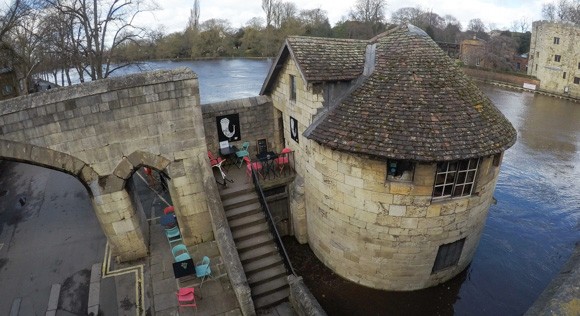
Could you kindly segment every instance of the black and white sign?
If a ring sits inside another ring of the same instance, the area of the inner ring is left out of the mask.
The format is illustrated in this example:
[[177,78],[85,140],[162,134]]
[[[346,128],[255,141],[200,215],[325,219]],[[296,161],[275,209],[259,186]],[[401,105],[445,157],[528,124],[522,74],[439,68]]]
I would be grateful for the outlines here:
[[296,119],[291,116],[290,117],[290,126],[291,138],[297,143],[299,143],[298,130],[298,123]]
[[241,140],[241,135],[239,123],[239,114],[234,114],[227,115],[221,116],[216,117],[217,124],[218,138],[219,142],[226,141],[237,141]]

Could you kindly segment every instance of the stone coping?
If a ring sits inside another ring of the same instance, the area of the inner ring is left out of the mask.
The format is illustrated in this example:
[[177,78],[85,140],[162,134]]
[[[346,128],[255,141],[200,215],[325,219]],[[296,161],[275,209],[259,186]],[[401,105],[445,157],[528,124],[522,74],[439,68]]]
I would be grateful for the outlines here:
[[53,103],[61,102],[123,89],[127,89],[157,84],[167,82],[171,82],[189,80],[199,78],[191,69],[184,67],[169,70],[160,70],[148,72],[144,72],[117,77],[110,77],[105,80],[97,80],[69,86],[56,88],[49,90],[0,101],[0,116],[21,111],[26,109]]

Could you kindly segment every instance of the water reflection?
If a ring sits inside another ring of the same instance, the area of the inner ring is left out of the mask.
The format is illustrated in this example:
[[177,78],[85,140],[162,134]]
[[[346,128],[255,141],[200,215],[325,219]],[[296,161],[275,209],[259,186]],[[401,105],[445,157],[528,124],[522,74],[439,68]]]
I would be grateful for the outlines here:
[[580,157],[578,150],[580,131],[580,104],[544,96],[503,90],[492,86],[480,86],[518,130],[518,139],[515,145],[506,152],[495,195],[499,203],[491,207],[487,223],[476,255],[468,272],[469,276],[459,292],[459,299],[454,308],[457,314],[484,315],[494,314],[515,315],[525,312],[568,258],[576,242],[580,239],[578,223],[580,217],[579,168]]

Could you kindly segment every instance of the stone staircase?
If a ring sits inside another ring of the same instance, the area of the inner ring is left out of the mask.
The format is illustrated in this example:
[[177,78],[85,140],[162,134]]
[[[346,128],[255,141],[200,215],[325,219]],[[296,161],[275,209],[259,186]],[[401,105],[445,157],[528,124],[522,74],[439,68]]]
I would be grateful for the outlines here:
[[252,296],[256,310],[270,308],[288,300],[289,294],[289,287],[287,279],[288,274],[272,234],[266,221],[265,214],[262,210],[256,193],[253,184],[246,184],[242,186],[227,188],[220,191],[221,198],[238,253],[250,287]]

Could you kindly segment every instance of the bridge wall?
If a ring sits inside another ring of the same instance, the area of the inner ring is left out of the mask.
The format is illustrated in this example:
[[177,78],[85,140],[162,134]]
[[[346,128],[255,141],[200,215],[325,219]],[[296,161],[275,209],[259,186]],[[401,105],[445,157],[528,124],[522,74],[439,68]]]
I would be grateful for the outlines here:
[[159,71],[103,80],[57,89],[0,102],[0,159],[15,160],[48,167],[74,175],[88,188],[98,219],[120,262],[147,256],[147,249],[140,222],[130,197],[125,188],[125,182],[139,167],[148,166],[168,174],[171,179],[168,184],[185,243],[189,245],[214,239],[201,176],[204,168],[210,169],[206,161],[206,147],[197,76],[187,68],[169,71]]

